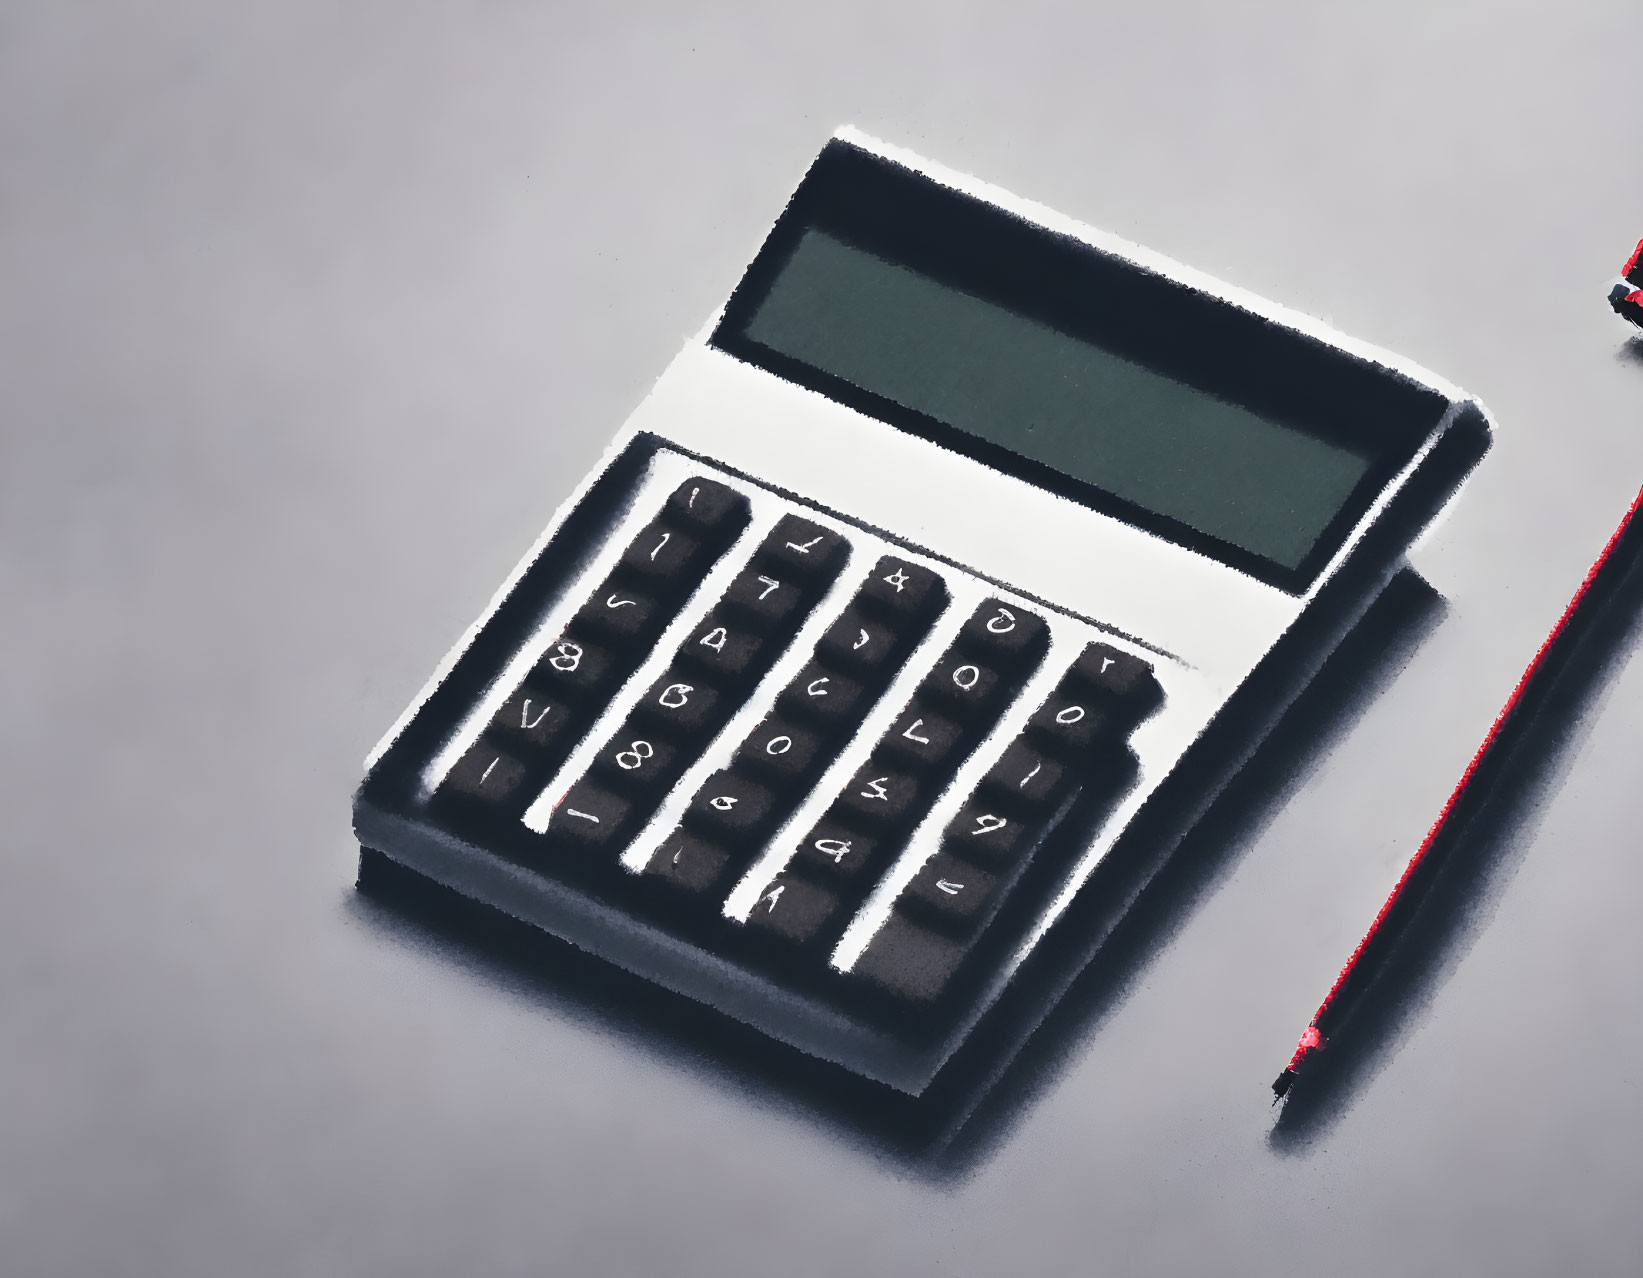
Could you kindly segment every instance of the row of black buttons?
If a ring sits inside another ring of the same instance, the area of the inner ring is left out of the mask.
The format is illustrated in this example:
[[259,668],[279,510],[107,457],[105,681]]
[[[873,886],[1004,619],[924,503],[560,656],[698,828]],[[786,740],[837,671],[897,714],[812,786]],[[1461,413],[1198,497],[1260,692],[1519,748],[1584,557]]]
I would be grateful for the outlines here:
[[961,762],[991,729],[1011,698],[1043,658],[1048,632],[1043,618],[992,598],[981,605],[964,624],[954,642],[932,667],[848,785],[840,792],[820,822],[805,835],[789,867],[762,888],[748,920],[752,929],[799,949],[827,949]]
[[930,619],[948,595],[936,573],[893,556],[879,558],[856,593],[822,635],[808,661],[777,698],[774,710],[742,741],[729,767],[709,778],[692,799],[680,828],[661,844],[647,869],[654,882],[667,888],[673,903],[716,915],[732,876],[743,870],[778,825],[789,816],[929,628]]
[[457,806],[462,817],[497,820],[518,817],[536,790],[565,759],[617,688],[630,676],[678,608],[749,521],[749,503],[743,495],[708,479],[687,480],[668,498],[661,512],[627,545],[616,568],[584,604],[440,784],[437,797],[444,804]]
[[1111,801],[1133,782],[1136,764],[1127,743],[1132,730],[1162,701],[1162,692],[1148,664],[1105,643],[1090,644],[1030,719],[1022,735],[1010,742],[944,833],[940,846],[899,895],[891,920],[872,941],[854,967],[856,973],[898,999],[915,1003],[931,1003],[941,994],[991,918],[995,916],[1035,850],[1082,794]]

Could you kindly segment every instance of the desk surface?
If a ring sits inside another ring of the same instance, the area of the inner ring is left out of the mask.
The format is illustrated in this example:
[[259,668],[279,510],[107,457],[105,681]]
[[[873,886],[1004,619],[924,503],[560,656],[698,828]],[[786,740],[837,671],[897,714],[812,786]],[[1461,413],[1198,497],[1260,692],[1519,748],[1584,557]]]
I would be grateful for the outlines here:
[[[7,606],[0,781],[0,1247],[16,1275],[522,1274],[1627,1274],[1643,1251],[1643,928],[1641,663],[1626,630],[1555,733],[1416,986],[1332,1109],[1275,1138],[1265,1090],[1318,997],[1431,818],[1520,669],[1643,478],[1643,349],[1605,309],[1603,285],[1643,230],[1643,9],[1620,1],[1524,12],[1493,4],[1191,6],[681,6],[12,6],[0,25],[0,587]],[[1121,975],[1081,988],[942,1156],[917,1154],[671,1012],[566,960],[537,963],[356,894],[347,805],[364,756],[673,353],[725,294],[810,154],[845,119],[1409,355],[1480,395],[1499,419],[1498,444],[1451,517],[1426,540],[1387,624],[1221,818]]]

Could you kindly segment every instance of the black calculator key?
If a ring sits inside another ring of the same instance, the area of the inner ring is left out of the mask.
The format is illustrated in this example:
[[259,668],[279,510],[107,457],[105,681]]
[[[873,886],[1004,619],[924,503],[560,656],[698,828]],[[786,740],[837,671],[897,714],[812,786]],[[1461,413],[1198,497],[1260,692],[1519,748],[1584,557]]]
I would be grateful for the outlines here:
[[784,516],[762,542],[759,558],[790,573],[795,573],[806,578],[828,578],[836,574],[846,552],[846,542],[839,534],[802,518],[790,514]]
[[777,937],[794,945],[805,945],[832,932],[827,925],[840,911],[840,900],[835,894],[820,886],[800,878],[783,874],[767,884],[756,901],[748,918],[748,924],[761,932]]
[[968,719],[984,714],[996,705],[1003,689],[1001,678],[997,670],[960,652],[950,651],[939,660],[921,682],[921,694],[941,701],[954,708],[958,714]]
[[670,523],[688,530],[711,541],[727,541],[747,523],[748,503],[744,496],[717,482],[703,478],[693,478],[686,481],[670,496],[664,508],[664,518]]
[[528,770],[522,762],[482,737],[458,759],[439,787],[442,793],[460,795],[468,799],[501,806],[525,798],[525,782]]
[[785,628],[791,629],[806,600],[806,594],[792,574],[776,566],[756,561],[735,576],[724,597],[723,604],[752,628],[764,632]]
[[720,727],[722,695],[699,674],[674,667],[657,680],[636,705],[634,712],[664,727],[668,735],[679,741],[694,741],[705,747],[709,736]]
[[569,635],[551,644],[526,678],[529,683],[560,698],[573,701],[588,699],[610,691],[620,682],[622,673],[612,653],[606,649],[575,636]]
[[803,668],[782,695],[781,705],[784,712],[832,729],[854,723],[863,707],[863,686],[847,676],[827,669],[812,660]]
[[1042,806],[1061,796],[1064,781],[1069,779],[1065,768],[1058,762],[1018,740],[1010,743],[999,760],[987,773],[983,783],[987,791],[997,795],[1019,811]]
[[720,901],[729,888],[734,859],[725,849],[683,831],[677,831],[662,843],[646,867],[646,874],[682,893],[705,901],[711,899]]
[[960,725],[915,699],[895,720],[878,748],[887,755],[893,755],[923,771],[934,770],[951,759],[961,742],[964,733]]
[[824,882],[866,882],[866,871],[872,864],[881,845],[878,839],[862,832],[832,816],[825,816],[803,839],[793,861],[793,869]]
[[676,591],[688,588],[705,570],[712,557],[701,541],[686,533],[654,520],[641,531],[623,554],[621,564],[626,571],[650,583],[652,588]]
[[1064,757],[1086,755],[1098,749],[1122,750],[1129,728],[1128,718],[1115,713],[1112,701],[1092,694],[1086,686],[1073,685],[1069,690],[1056,692],[1032,715],[1027,728],[1041,746]]
[[603,782],[629,795],[650,794],[654,795],[672,785],[685,760],[681,751],[660,734],[649,732],[643,722],[629,719],[604,746],[595,758],[594,765],[603,775]]
[[883,556],[875,565],[857,596],[865,606],[886,616],[909,619],[921,618],[945,601],[947,594],[945,586],[940,577],[930,570],[892,556]]
[[940,930],[965,933],[981,919],[998,886],[998,878],[982,869],[938,851],[921,869],[908,884],[897,906],[925,919]]
[[1008,865],[1022,852],[1029,848],[1042,824],[1022,819],[1015,811],[1005,812],[1000,805],[982,796],[974,799],[956,816],[946,829],[943,844],[945,849],[966,861],[995,869]]
[[870,675],[885,673],[901,647],[900,637],[895,629],[884,621],[870,617],[853,604],[846,607],[817,642],[817,654],[826,664],[845,670]]
[[527,684],[514,691],[492,719],[489,731],[509,738],[518,745],[537,752],[551,751],[568,745],[575,735],[570,730],[573,725],[573,714],[563,703],[543,696]]
[[606,580],[594,595],[578,612],[572,622],[572,629],[578,633],[596,634],[613,646],[620,648],[644,643],[659,633],[667,619],[668,613],[656,596],[623,580],[619,574]]
[[922,1006],[933,1004],[950,985],[966,954],[967,946],[893,913],[864,951],[851,970],[854,974],[899,1002]]
[[823,742],[818,735],[778,716],[769,717],[747,738],[737,756],[737,762],[776,785],[786,788],[796,787],[817,763]]
[[1135,719],[1144,716],[1162,702],[1163,694],[1150,665],[1141,659],[1105,644],[1097,643],[1088,646],[1069,671],[1068,683],[1079,683],[1107,695],[1124,704]]
[[679,655],[708,672],[724,685],[750,680],[761,670],[768,645],[766,638],[738,626],[716,609],[700,622],[682,644]]
[[914,777],[884,764],[882,760],[872,759],[862,768],[840,794],[836,806],[853,820],[879,825],[902,825],[916,813],[920,787]]
[[769,788],[731,770],[722,770],[709,779],[691,801],[686,817],[693,826],[710,835],[741,846],[760,835],[776,807],[776,796]]
[[575,783],[555,807],[549,821],[548,835],[556,841],[565,840],[587,848],[616,847],[625,832],[633,807],[628,801],[590,780],[584,779]]
[[1047,645],[1048,628],[1042,618],[1013,604],[1006,604],[996,598],[985,601],[965,623],[960,632],[960,645],[993,665],[1015,667],[1037,659]]

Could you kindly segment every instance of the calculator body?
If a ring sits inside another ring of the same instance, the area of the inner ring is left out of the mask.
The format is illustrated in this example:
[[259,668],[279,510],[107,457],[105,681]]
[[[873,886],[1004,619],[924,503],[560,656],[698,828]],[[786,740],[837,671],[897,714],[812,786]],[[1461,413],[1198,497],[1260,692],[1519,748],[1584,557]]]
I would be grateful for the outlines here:
[[[1476,403],[1432,375],[1037,206],[846,129],[822,152],[726,306],[676,358],[478,620],[373,753],[354,807],[362,847],[813,1054],[908,1093],[921,1093],[998,1003],[1046,1006],[1281,712],[1489,445],[1488,419]],[[1163,470],[1135,452],[1079,453],[1084,390],[1111,374],[1102,413],[1184,421]],[[1011,395],[1063,455],[998,425]],[[1031,963],[1059,927],[1072,964],[1051,977]],[[530,733],[562,709],[570,726],[551,743]],[[1318,474],[1327,493],[1285,496]],[[862,666],[881,641],[890,659]],[[707,694],[719,711],[693,719]]]

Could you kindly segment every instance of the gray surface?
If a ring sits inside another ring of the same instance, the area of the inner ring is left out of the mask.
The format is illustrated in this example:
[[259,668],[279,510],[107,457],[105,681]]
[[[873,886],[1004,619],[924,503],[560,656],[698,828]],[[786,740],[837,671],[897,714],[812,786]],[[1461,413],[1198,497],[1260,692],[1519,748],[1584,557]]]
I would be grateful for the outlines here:
[[[1306,1015],[1643,473],[1643,360],[1602,305],[1602,285],[1643,229],[1638,6],[1596,6],[1144,6],[714,7],[319,5],[6,5],[0,12],[0,722],[0,1255],[15,1275],[503,1274],[1629,1273],[1643,1252],[1639,825],[1643,663],[1625,663],[1553,767],[1566,782],[1508,854],[1430,996],[1344,1112],[1300,1145],[1271,1145],[1265,1089]],[[844,119],[1413,355],[1483,397],[1500,419],[1498,447],[1418,563],[1451,606],[1411,659],[1225,857],[1223,871],[1121,998],[1073,1026],[991,1147],[956,1175],[935,1177],[679,1041],[642,1032],[354,900],[347,808],[361,759],[681,342],[724,294],[810,153]]]

